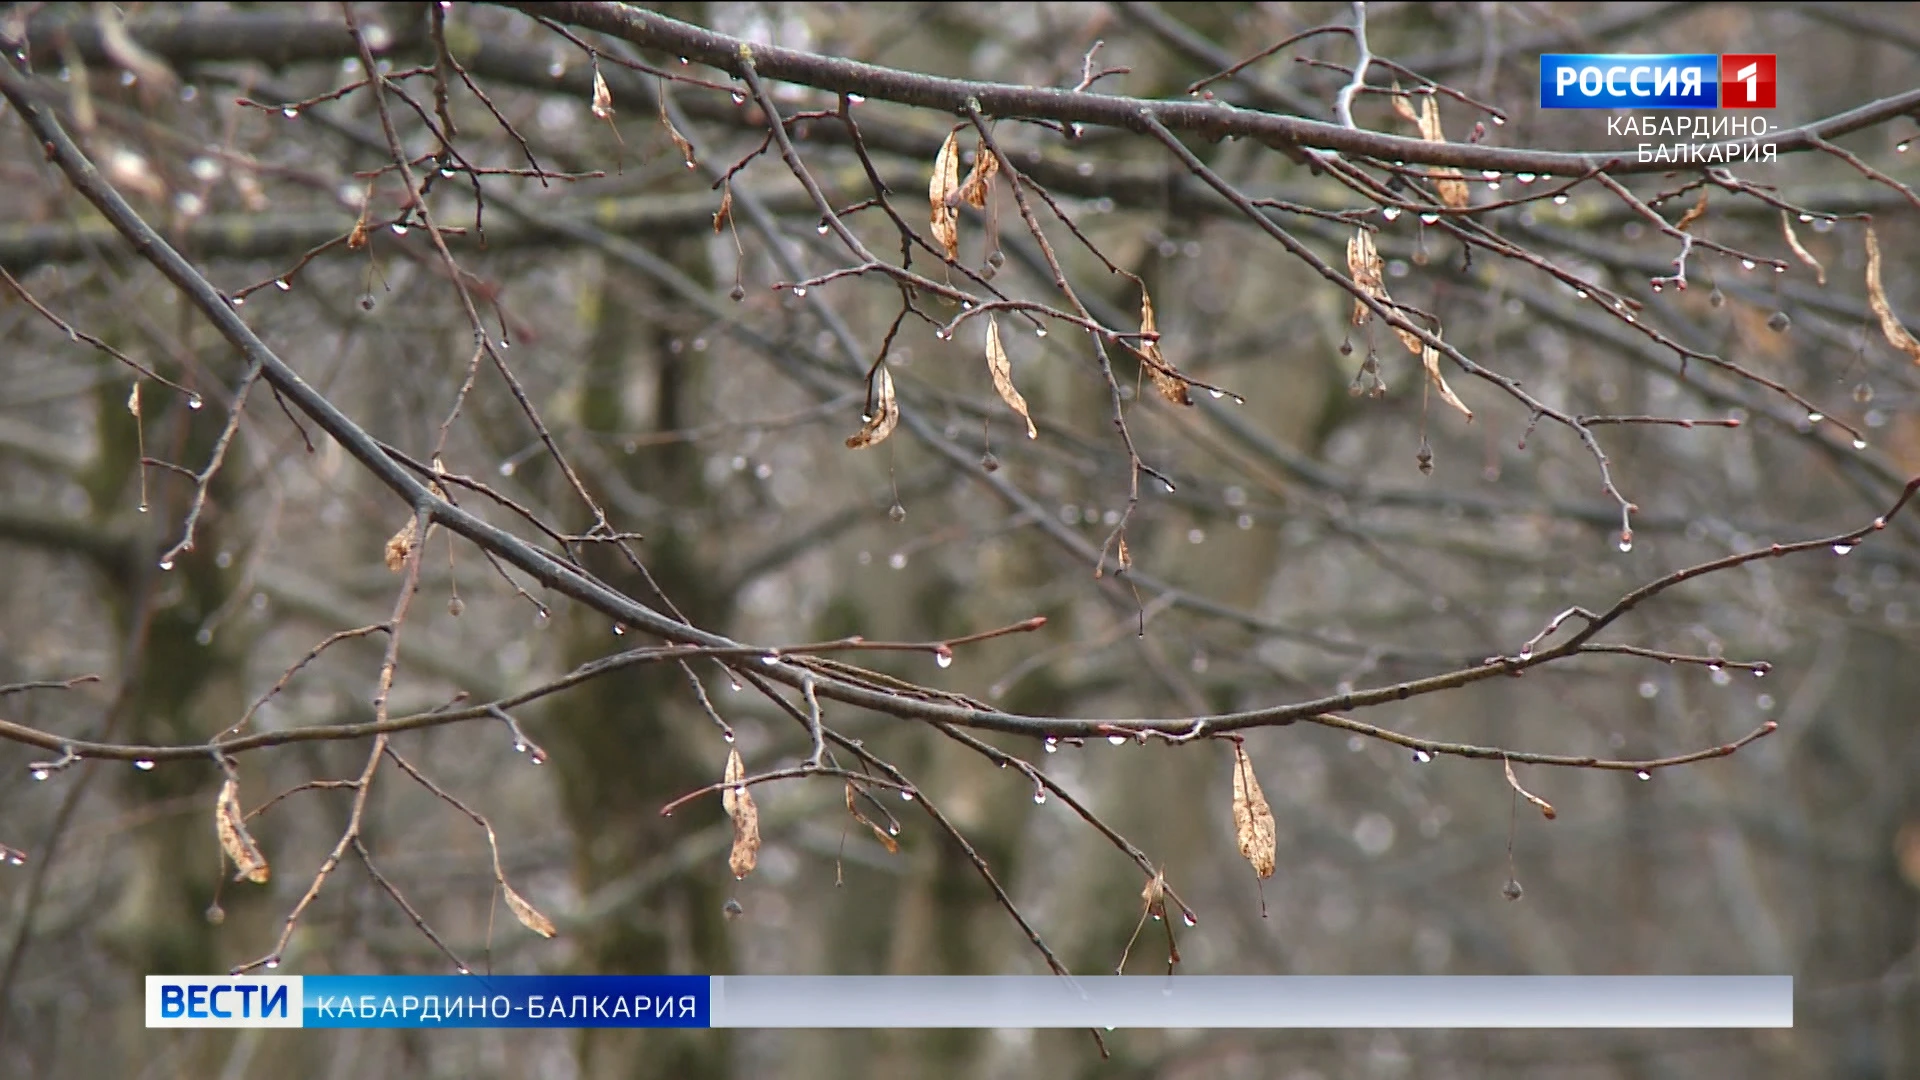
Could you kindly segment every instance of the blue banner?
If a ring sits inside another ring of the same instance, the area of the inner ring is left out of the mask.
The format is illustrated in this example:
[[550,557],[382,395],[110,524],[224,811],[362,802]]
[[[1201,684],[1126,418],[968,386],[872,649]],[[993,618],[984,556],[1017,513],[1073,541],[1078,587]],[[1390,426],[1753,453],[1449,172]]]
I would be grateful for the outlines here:
[[1717,54],[1543,54],[1540,58],[1540,107],[1544,109],[1714,109],[1720,106],[1720,60]]

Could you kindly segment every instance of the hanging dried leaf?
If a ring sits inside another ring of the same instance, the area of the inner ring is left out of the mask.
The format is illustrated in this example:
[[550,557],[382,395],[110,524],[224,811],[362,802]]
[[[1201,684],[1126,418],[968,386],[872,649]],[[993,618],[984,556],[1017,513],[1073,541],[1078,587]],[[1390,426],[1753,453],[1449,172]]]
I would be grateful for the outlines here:
[[348,250],[360,250],[366,247],[369,241],[369,231],[364,213],[350,232],[347,242]]
[[[1350,275],[1356,286],[1361,292],[1383,303],[1390,302],[1384,283],[1384,261],[1378,253],[1369,230],[1361,228],[1349,239],[1347,247],[1347,263]],[[1356,296],[1351,319],[1352,324],[1358,326],[1366,324],[1373,316],[1373,310]]]
[[595,118],[610,121],[614,114],[610,88],[597,66],[593,72],[590,112]]
[[753,870],[757,863],[757,855],[761,844],[757,809],[750,795],[743,790],[739,795],[738,810],[735,819],[735,834],[729,857],[729,868],[736,878],[743,878]]
[[1419,125],[1420,121],[1419,114],[1412,105],[1410,96],[1403,91],[1396,78],[1393,84],[1393,90],[1390,96],[1393,107],[1398,114],[1410,122]]
[[723,788],[722,795],[723,807],[734,823],[734,836],[729,858],[729,867],[736,878],[743,878],[755,868],[760,842],[757,808],[748,790],[744,785],[736,786],[745,777],[743,761],[737,749],[731,749],[723,775],[723,783],[729,786]]
[[1707,209],[1708,197],[1707,193],[1703,188],[1696,203],[1684,213],[1682,217],[1676,224],[1676,229],[1684,231],[1703,216]]
[[132,385],[126,405],[128,412],[136,419],[141,418],[140,384],[136,382]]
[[1867,264],[1866,279],[1869,303],[1879,321],[1883,333],[1890,345],[1910,356],[1916,363],[1920,363],[1920,342],[1905,328],[1894,314],[1888,301],[1881,278],[1881,255],[1875,231],[1870,225],[1866,233]]
[[229,778],[222,787],[216,802],[216,831],[223,851],[236,867],[235,881],[243,880],[264,885],[270,878],[269,864],[244,826],[244,815],[239,801],[237,781]]
[[[1430,173],[1435,179],[1435,189],[1443,204],[1452,209],[1465,209],[1470,203],[1469,190],[1459,171],[1451,167],[1440,166],[1431,168]],[[1423,136],[1428,142],[1443,143],[1447,141],[1441,129],[1437,98],[1429,95],[1425,101],[1423,131]]]
[[545,938],[553,938],[557,932],[555,925],[544,914],[540,912],[502,880],[501,885],[506,903],[513,915],[524,927]]
[[958,199],[978,209],[984,209],[987,203],[992,181],[999,172],[999,159],[982,140],[977,147],[974,162],[965,180],[958,189]]
[[1116,559],[1119,571],[1125,571],[1131,568],[1133,560],[1126,538],[1123,534],[1117,538]]
[[[1116,970],[1116,974],[1123,974],[1132,948],[1149,918],[1164,918],[1165,870],[1156,870],[1154,875],[1142,889],[1143,909],[1135,929],[1126,946]],[[1171,959],[1177,963],[1177,953],[1171,953]],[[1169,943],[1172,936],[1169,931]]]
[[725,786],[721,792],[723,809],[730,818],[736,815],[738,795],[745,794],[745,789],[734,786],[744,779],[745,775],[743,759],[737,748],[730,748],[728,758],[724,767],[722,782]]
[[1157,340],[1146,340],[1144,336],[1157,334],[1155,315],[1150,296],[1143,285],[1141,296],[1141,332],[1143,339],[1140,351],[1147,361],[1149,373],[1156,390],[1165,399],[1173,403],[1190,406],[1192,402],[1187,383],[1178,376],[1177,368],[1165,360]]
[[1539,808],[1545,818],[1551,821],[1557,817],[1557,811],[1550,803],[1526,790],[1518,781],[1511,764],[1511,760],[1503,758],[1506,779],[1515,792],[1532,804]]
[[721,232],[730,216],[733,202],[730,183],[724,186],[721,200],[718,207],[713,216],[713,228],[715,233]]
[[890,373],[884,364],[878,364],[869,377],[867,410],[863,418],[865,425],[845,442],[849,448],[857,449],[876,445],[887,438],[897,425],[900,416]]
[[409,517],[403,527],[386,542],[384,557],[387,568],[393,572],[399,572],[404,566],[415,544],[417,537],[417,518]]
[[1166,884],[1165,869],[1157,869],[1155,873],[1142,889],[1143,915],[1155,917],[1164,917],[1165,913],[1164,899]]
[[1422,354],[1427,347],[1425,342],[1417,335],[1411,331],[1400,327],[1392,327],[1395,333],[1409,352],[1418,355]]
[[[1395,111],[1416,125],[1424,142],[1443,143],[1447,141],[1442,130],[1436,95],[1429,93],[1422,95],[1420,109],[1416,110],[1396,82],[1392,98]],[[1466,209],[1470,200],[1469,191],[1460,171],[1450,166],[1431,166],[1427,174],[1434,180],[1435,191],[1444,205],[1454,209]]]
[[996,390],[1005,402],[1026,421],[1029,438],[1037,438],[1037,430],[1031,418],[1026,402],[1012,381],[1009,359],[1003,345],[996,321],[990,317],[987,344],[987,359],[991,376]]
[[899,848],[898,842],[892,834],[859,810],[856,802],[857,792],[852,782],[848,781],[845,787],[845,802],[848,811],[853,818],[868,827],[873,833],[875,837],[889,853],[897,853]]
[[1818,284],[1824,286],[1826,282],[1826,275],[1823,266],[1813,254],[1805,248],[1799,239],[1793,225],[1791,217],[1786,211],[1781,211],[1781,218],[1784,235],[1789,247],[1800,261],[1815,271]]
[[667,109],[668,98],[663,86],[658,96],[659,106],[659,118],[669,137],[679,151],[688,170],[698,167],[694,146],[687,137],[677,129],[670,118]]
[[[1349,239],[1347,250],[1348,267],[1355,284],[1362,292],[1384,305],[1394,304],[1384,284],[1384,261],[1377,251],[1371,232],[1365,229],[1358,229],[1354,237]],[[1408,351],[1419,356],[1425,345],[1418,336],[1403,328],[1393,327],[1394,331]],[[1356,296],[1351,321],[1354,326],[1364,325],[1374,317],[1374,312],[1364,301]]]
[[393,572],[399,572],[403,567],[417,540],[417,518],[409,517],[403,527],[386,542],[384,556],[386,567]]
[[956,261],[958,257],[958,230],[959,212],[953,201],[959,186],[959,153],[956,133],[949,133],[936,157],[929,189],[932,235],[944,250],[949,261]]
[[1441,373],[1437,348],[1427,344],[1421,351],[1422,363],[1431,384],[1445,402],[1461,412],[1470,422],[1474,414],[1452,391]]
[[1274,817],[1260,789],[1249,758],[1241,744],[1234,743],[1233,812],[1237,842],[1240,852],[1250,863],[1258,878],[1264,879],[1272,876],[1275,870],[1277,841]]

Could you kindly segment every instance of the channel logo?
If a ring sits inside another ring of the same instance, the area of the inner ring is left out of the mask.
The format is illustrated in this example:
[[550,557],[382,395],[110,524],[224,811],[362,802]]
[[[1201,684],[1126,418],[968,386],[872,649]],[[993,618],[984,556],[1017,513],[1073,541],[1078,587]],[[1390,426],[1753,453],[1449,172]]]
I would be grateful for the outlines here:
[[1776,54],[1543,54],[1540,58],[1540,108],[1549,109],[1771,109],[1776,107]]

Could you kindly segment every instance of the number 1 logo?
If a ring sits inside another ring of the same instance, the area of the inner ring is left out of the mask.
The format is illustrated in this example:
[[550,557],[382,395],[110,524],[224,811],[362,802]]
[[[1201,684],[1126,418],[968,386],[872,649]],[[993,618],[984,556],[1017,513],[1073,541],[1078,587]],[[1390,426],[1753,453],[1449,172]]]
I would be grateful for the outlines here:
[[1776,107],[1776,54],[1723,54],[1720,58],[1720,107],[1724,109],[1772,109]]

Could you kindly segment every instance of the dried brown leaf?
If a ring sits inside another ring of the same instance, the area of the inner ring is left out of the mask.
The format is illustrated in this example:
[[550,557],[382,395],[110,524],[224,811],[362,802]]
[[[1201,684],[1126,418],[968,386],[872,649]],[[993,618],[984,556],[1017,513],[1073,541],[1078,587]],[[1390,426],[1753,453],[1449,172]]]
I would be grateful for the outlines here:
[[[1349,239],[1347,247],[1347,263],[1350,275],[1359,291],[1383,303],[1391,302],[1384,285],[1384,261],[1378,253],[1369,230],[1361,228]],[[1356,296],[1351,319],[1352,324],[1358,326],[1366,324],[1373,316],[1372,309]]]
[[417,539],[417,518],[409,517],[403,527],[386,542],[384,554],[386,567],[393,572],[398,572],[404,567]]
[[[1359,228],[1348,243],[1347,254],[1348,268],[1356,286],[1364,293],[1384,305],[1394,304],[1384,284],[1384,261],[1378,253],[1370,231]],[[1403,328],[1394,327],[1394,332],[1411,353],[1419,355],[1425,345],[1418,336]],[[1356,296],[1351,320],[1354,326],[1364,325],[1374,317],[1374,311]]]
[[715,233],[721,232],[730,217],[733,201],[730,184],[723,186],[723,194],[718,207],[713,216],[713,228]]
[[267,861],[244,825],[244,815],[239,800],[237,781],[229,778],[222,787],[216,802],[216,831],[223,851],[236,867],[235,881],[243,880],[258,884],[265,884],[270,878],[270,869]]
[[884,441],[894,429],[900,417],[891,375],[885,364],[876,366],[869,379],[867,412],[864,416],[864,426],[846,441],[847,447],[855,449],[870,447]]
[[[1149,918],[1164,918],[1165,870],[1156,870],[1154,875],[1142,889],[1143,909],[1135,929],[1126,946],[1116,970],[1116,974],[1123,974],[1132,949]],[[1172,957],[1177,962],[1177,953]]]
[[929,188],[932,235],[944,250],[949,261],[956,261],[958,257],[958,233],[959,211],[953,203],[959,187],[959,154],[957,134],[950,132],[936,156]]
[[722,784],[728,785],[722,789],[722,802],[724,811],[731,817],[736,813],[736,799],[738,794],[743,793],[745,789],[735,787],[745,776],[743,759],[737,748],[730,748],[728,758],[723,770]]
[[1411,354],[1422,355],[1427,347],[1425,342],[1416,334],[1409,330],[1397,326],[1392,329]]
[[[1417,126],[1422,140],[1433,143],[1445,143],[1436,95],[1429,93],[1421,96],[1421,104],[1417,114],[1404,95],[1396,93],[1393,99],[1396,111]],[[1434,166],[1429,169],[1428,176],[1434,180],[1436,194],[1448,208],[1465,209],[1470,201],[1469,191],[1460,171],[1450,166]]]
[[1398,114],[1407,120],[1418,125],[1420,121],[1419,115],[1412,105],[1410,96],[1403,91],[1396,78],[1393,83],[1391,98],[1392,106]]
[[1132,557],[1125,535],[1120,535],[1117,540],[1116,558],[1118,569],[1122,571],[1130,569],[1132,565]]
[[1708,202],[1708,194],[1703,188],[1696,203],[1684,213],[1680,220],[1676,223],[1675,228],[1683,232],[1705,214]]
[[132,386],[126,404],[128,412],[136,419],[141,418],[141,403],[140,384],[136,381]]
[[1920,363],[1920,343],[1902,324],[1894,314],[1887,298],[1881,278],[1881,255],[1875,231],[1870,225],[1866,233],[1867,264],[1866,279],[1869,303],[1879,321],[1883,333],[1890,345],[1910,356],[1916,363]]
[[723,807],[734,823],[734,835],[729,857],[729,868],[736,878],[743,878],[755,868],[758,852],[761,844],[757,808],[747,787],[740,783],[744,778],[744,764],[737,749],[730,749],[723,776],[723,783],[727,785],[722,791]]
[[1142,889],[1143,913],[1149,916],[1164,916],[1165,911],[1164,900],[1166,881],[1164,869],[1158,869]]
[[977,209],[984,209],[987,204],[992,182],[999,171],[1000,163],[997,155],[990,150],[982,139],[977,148],[974,162],[965,180],[958,189],[957,198]]
[[1435,178],[1435,190],[1444,205],[1453,209],[1466,209],[1470,202],[1470,193],[1465,181],[1458,178],[1460,174],[1450,167],[1436,167],[1431,171]]
[[1503,758],[1506,779],[1515,792],[1532,804],[1539,808],[1545,818],[1551,821],[1557,817],[1557,812],[1553,806],[1545,800],[1531,793],[1520,784],[1512,768],[1511,760]]
[[596,119],[611,120],[614,113],[610,88],[596,65],[593,73],[590,112]]
[[873,833],[875,837],[889,853],[898,853],[899,845],[894,836],[859,810],[856,802],[857,792],[852,782],[848,781],[845,787],[845,801],[848,812],[856,820],[867,826]]
[[743,878],[757,866],[757,855],[761,844],[757,809],[750,795],[743,790],[739,796],[738,811],[735,818],[735,834],[729,857],[729,868],[736,878]]
[[986,356],[994,387],[1004,401],[1026,421],[1029,438],[1037,438],[1037,429],[1032,421],[1028,407],[1023,397],[1013,383],[1011,375],[1010,361],[1002,343],[996,320],[989,317]]
[[513,915],[524,927],[545,938],[551,938],[556,935],[557,929],[550,919],[538,910],[502,880],[501,885],[506,903]]
[[1147,362],[1148,370],[1156,390],[1165,399],[1176,404],[1191,405],[1192,401],[1186,381],[1178,376],[1178,370],[1165,359],[1157,341],[1146,337],[1157,334],[1157,326],[1150,296],[1143,285],[1141,295],[1141,332],[1143,340],[1140,352]]
[[1440,369],[1438,349],[1426,344],[1421,351],[1422,363],[1431,384],[1445,402],[1461,412],[1470,422],[1474,414],[1452,391],[1445,380]]
[[369,241],[369,232],[366,219],[363,215],[355,224],[347,239],[348,250],[360,250],[366,247]]
[[1815,271],[1818,284],[1824,286],[1826,282],[1826,276],[1824,268],[1817,258],[1806,249],[1798,237],[1790,215],[1785,211],[1781,211],[1781,218],[1784,235],[1789,247],[1800,261]]
[[667,111],[667,97],[663,87],[659,97],[659,118],[670,139],[682,155],[686,168],[693,169],[697,167],[696,153],[692,143],[673,123]]
[[1233,812],[1237,842],[1240,852],[1250,863],[1259,879],[1270,878],[1275,871],[1277,839],[1274,817],[1259,787],[1250,759],[1241,744],[1234,743]]

